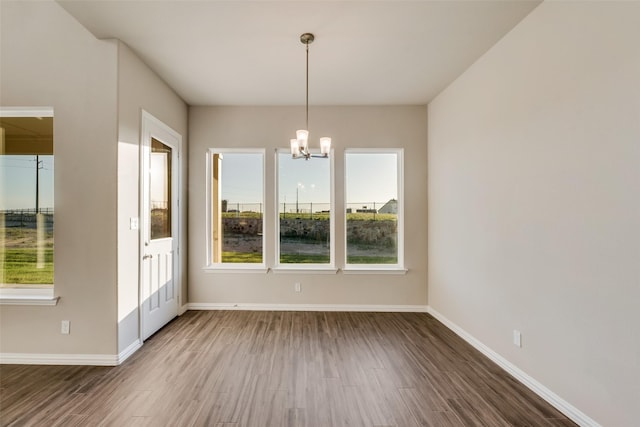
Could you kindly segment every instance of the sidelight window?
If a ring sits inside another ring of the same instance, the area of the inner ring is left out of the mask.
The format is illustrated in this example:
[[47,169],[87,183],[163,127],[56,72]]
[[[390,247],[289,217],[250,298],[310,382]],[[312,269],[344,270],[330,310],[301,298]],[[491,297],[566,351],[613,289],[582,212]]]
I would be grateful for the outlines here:
[[392,149],[388,150],[345,150],[345,236],[346,266],[352,268],[403,267],[403,247],[402,150]]
[[208,166],[210,178],[209,205],[209,249],[209,262],[211,266],[230,265],[238,267],[243,266],[264,266],[264,150],[237,150],[213,149],[209,151]]

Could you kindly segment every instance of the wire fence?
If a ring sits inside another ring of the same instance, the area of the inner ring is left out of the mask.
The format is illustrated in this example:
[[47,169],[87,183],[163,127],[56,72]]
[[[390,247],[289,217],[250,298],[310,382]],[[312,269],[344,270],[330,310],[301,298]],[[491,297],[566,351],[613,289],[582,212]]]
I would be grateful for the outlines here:
[[231,203],[226,200],[222,200],[222,208],[223,218],[255,218],[262,219],[263,215],[263,203],[243,203],[235,202]]
[[19,228],[30,229],[36,229],[38,222],[38,214],[41,215],[43,222],[41,223],[47,231],[51,231],[53,227],[54,208],[41,208],[37,210],[34,207],[29,209],[18,209],[0,210],[0,227],[9,229],[10,228],[21,229]]
[[[349,217],[361,219],[365,218],[378,219],[383,218],[388,219],[389,217],[397,214],[397,201],[393,199],[385,202],[359,202],[347,203],[345,206],[345,212]],[[327,219],[331,211],[331,203],[299,202],[293,202],[283,202],[278,204],[278,213],[283,218],[298,218]],[[222,212],[224,217],[229,218],[262,218],[264,211],[264,205],[261,203],[241,203],[222,200]]]
[[279,203],[279,213],[296,213],[300,214],[323,213],[329,213],[331,209],[331,203],[307,203],[289,202]]
[[54,212],[54,208],[49,207],[47,208],[39,208],[37,211],[35,208],[13,209],[0,210],[0,214],[13,215],[26,215],[30,214],[33,215],[37,213],[50,214],[52,215]]

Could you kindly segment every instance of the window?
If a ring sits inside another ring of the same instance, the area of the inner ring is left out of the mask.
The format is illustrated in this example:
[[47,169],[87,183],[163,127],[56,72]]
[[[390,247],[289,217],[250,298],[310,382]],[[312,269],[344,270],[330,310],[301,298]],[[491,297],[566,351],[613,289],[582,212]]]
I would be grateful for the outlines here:
[[[344,271],[358,273],[374,270],[393,274],[404,271],[403,242],[403,149],[345,149],[344,170],[335,172],[344,178],[345,200],[337,203],[334,198],[334,158],[293,159],[288,150],[276,150],[273,174],[265,178],[265,151],[257,149],[209,149],[207,161],[208,186],[207,215],[207,267],[212,270],[264,271],[285,272],[290,269],[323,272],[336,272],[335,249],[336,245],[335,218],[336,208],[345,214],[344,232],[337,243],[345,247]],[[275,182],[275,204],[267,203],[268,217],[276,223],[272,243],[275,250],[266,258],[264,235],[265,186]]]
[[208,160],[210,213],[209,218],[210,229],[209,248],[209,262],[210,266],[263,267],[264,263],[263,215],[264,199],[264,150],[232,150],[214,149],[209,152]]
[[301,158],[293,159],[289,151],[277,151],[278,235],[278,247],[277,256],[279,266],[318,267],[330,267],[334,264],[332,202],[332,158],[305,160]]
[[[54,251],[53,233],[54,227],[54,178],[53,109],[32,109],[1,109],[0,114],[0,260],[0,281],[1,295],[18,294],[10,291],[17,289],[28,289],[18,293],[22,296],[29,294],[32,289],[34,295],[53,297],[54,269],[53,257]],[[50,291],[42,293],[42,289]]]
[[402,150],[345,150],[345,209],[346,263],[348,268],[360,268],[403,267],[402,215],[403,211],[402,194]]
[[172,148],[151,137],[150,173],[151,175],[149,184],[151,211],[150,238],[151,240],[171,237],[171,213],[171,185],[172,179],[171,175],[172,167],[171,163],[172,155]]

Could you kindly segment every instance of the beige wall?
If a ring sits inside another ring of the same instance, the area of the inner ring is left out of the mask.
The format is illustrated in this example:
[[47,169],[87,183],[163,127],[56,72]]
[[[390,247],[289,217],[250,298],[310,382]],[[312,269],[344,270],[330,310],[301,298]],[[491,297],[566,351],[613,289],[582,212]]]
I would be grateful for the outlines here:
[[[146,110],[182,135],[184,154],[187,147],[187,108],[184,102],[125,45],[118,41],[98,41],[54,2],[2,2],[2,80],[0,104],[4,106],[54,106],[55,167],[55,295],[62,297],[56,307],[1,306],[1,353],[116,355],[139,339],[138,286],[138,230],[129,230],[129,218],[139,216],[139,154],[141,111]],[[186,225],[182,229],[183,247],[181,251],[183,294],[186,299]],[[71,335],[60,335],[60,323],[62,319],[71,321]],[[183,189],[186,198],[186,155],[183,155]],[[186,224],[186,203],[182,203],[182,214]]]
[[130,230],[130,218],[139,218],[139,180],[141,120],[142,109],[146,111],[182,135],[182,154],[181,158],[183,199],[181,215],[183,219],[183,226],[181,232],[182,241],[180,254],[182,269],[182,304],[186,303],[186,255],[186,202],[187,170],[186,166],[187,150],[187,106],[164,81],[148,67],[124,43],[118,42],[118,117],[119,121],[117,178],[118,182],[118,348],[120,352],[139,339],[139,291],[138,286],[140,257],[139,252],[139,230]]
[[[0,306],[0,353],[86,354],[114,354],[116,350],[116,198],[117,121],[116,112],[117,47],[114,42],[97,40],[54,2],[4,2],[0,4],[1,34],[0,57],[0,103],[4,106],[52,106],[54,111],[55,195],[55,295],[60,296],[60,303],[54,307],[18,306]],[[60,323],[62,319],[71,321],[71,335],[60,335]]]
[[[304,119],[304,107],[191,107],[189,111],[189,303],[238,304],[406,305],[427,305],[426,285],[427,273],[425,262],[427,246],[426,223],[426,107],[311,107],[310,112],[311,141],[317,141],[317,135],[332,135],[335,149],[335,167],[337,171],[343,170],[344,148],[405,148],[405,259],[409,272],[405,275],[365,274],[361,275],[327,274],[305,274],[205,273],[202,268],[206,265],[205,248],[205,161],[207,148],[266,148],[266,258],[272,262],[275,257],[275,233],[272,226],[275,222],[274,161],[276,148],[287,148],[292,134]],[[344,196],[344,184],[341,173],[336,173],[335,195],[338,200]],[[337,241],[343,242],[342,216],[338,213],[336,225]],[[345,252],[339,245],[335,250],[338,262]],[[302,292],[294,293],[294,282],[301,282]]]
[[[640,390],[640,120],[640,2],[544,2],[429,105],[429,305],[601,425],[622,427],[637,425]],[[522,331],[522,349],[512,345],[512,329]]]

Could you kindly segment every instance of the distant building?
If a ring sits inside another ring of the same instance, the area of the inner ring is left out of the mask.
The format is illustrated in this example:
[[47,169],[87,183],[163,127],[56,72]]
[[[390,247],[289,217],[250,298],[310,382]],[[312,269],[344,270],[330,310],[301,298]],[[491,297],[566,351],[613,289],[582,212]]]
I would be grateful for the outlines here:
[[378,210],[378,213],[393,214],[397,214],[397,200],[395,199],[390,199],[384,206]]

